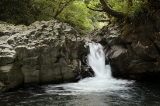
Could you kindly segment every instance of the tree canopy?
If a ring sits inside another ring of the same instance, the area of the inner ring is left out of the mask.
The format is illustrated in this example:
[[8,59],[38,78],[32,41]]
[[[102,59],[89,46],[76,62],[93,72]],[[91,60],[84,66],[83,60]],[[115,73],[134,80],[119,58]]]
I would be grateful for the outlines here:
[[23,24],[28,25],[35,21],[48,20],[56,19],[62,21],[62,22],[66,22],[70,24],[74,27],[81,33],[84,34],[93,30],[97,28],[98,24],[98,20],[105,18],[109,18],[113,17],[124,20],[127,17],[133,17],[135,13],[143,8],[150,9],[160,8],[160,1],[158,0],[1,0],[0,3],[0,21],[4,21],[15,24]]

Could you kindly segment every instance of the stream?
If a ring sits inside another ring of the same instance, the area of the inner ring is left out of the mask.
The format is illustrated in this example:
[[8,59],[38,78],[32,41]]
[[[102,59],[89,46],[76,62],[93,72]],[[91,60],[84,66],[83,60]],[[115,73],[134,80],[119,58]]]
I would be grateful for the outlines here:
[[134,83],[127,85],[126,84],[127,89],[113,90],[86,92],[81,92],[81,93],[74,91],[74,92],[66,90],[62,89],[64,88],[56,87],[54,88],[55,85],[37,86],[28,87],[26,86],[22,88],[17,91],[8,92],[6,93],[0,94],[0,106],[160,106],[160,84],[148,82],[134,82]]
[[96,43],[93,43],[89,44],[90,49],[90,53],[88,55],[88,64],[93,70],[95,74],[95,77],[92,77],[83,79],[76,83],[67,83],[55,85],[33,86],[26,86],[22,88],[21,88],[17,91],[8,92],[0,94],[0,106],[160,106],[160,85],[159,83],[147,82],[138,82],[130,80],[118,79],[112,77],[111,70],[109,65],[105,65],[105,55],[103,51],[103,47],[100,44]]

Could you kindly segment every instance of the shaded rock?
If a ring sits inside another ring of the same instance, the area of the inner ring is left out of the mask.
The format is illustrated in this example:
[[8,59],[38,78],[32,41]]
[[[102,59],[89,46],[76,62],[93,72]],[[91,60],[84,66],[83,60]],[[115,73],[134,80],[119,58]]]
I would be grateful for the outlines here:
[[15,55],[7,55],[5,56],[0,56],[0,66],[1,66],[15,62],[14,61]]
[[23,73],[25,77],[24,78],[24,83],[28,83],[28,84],[32,83],[36,83],[39,84],[40,83],[39,79],[40,81],[39,76],[39,70],[36,70],[36,67],[33,67],[29,65],[26,65],[21,68]]
[[[57,71],[55,72],[59,71],[61,72],[61,70],[60,69],[56,69],[59,67],[46,66],[48,65],[43,65],[42,67],[41,65],[40,76],[40,80],[42,84],[49,83],[58,83],[56,81],[56,77],[59,76],[54,74],[56,73],[53,71]],[[62,82],[62,78],[61,78],[59,82]],[[60,76],[62,77],[61,74]]]
[[154,14],[153,15],[153,16],[155,27],[158,33],[160,30],[160,19],[159,21],[160,18],[159,13],[160,15],[160,10],[156,10]]
[[115,24],[111,26],[106,27],[94,35],[94,36],[98,36],[95,38],[100,38],[100,40],[94,40],[101,43],[105,48],[106,52],[106,56],[108,56],[109,62],[110,63],[113,74],[115,77],[119,77],[132,79],[141,80],[150,80],[154,79],[155,80],[159,80],[160,74],[160,60],[160,44],[159,21],[160,11],[158,8],[152,15],[151,13],[151,17],[145,20],[145,22],[138,25],[131,23]]
[[3,91],[3,89],[5,86],[1,81],[0,83],[0,91]]
[[129,58],[128,53],[127,48],[126,50],[123,46],[119,45],[114,45],[116,46],[112,46],[110,50],[109,50],[107,55],[108,55],[110,63],[111,66],[113,70],[112,69],[113,73],[114,74],[122,74],[126,72],[126,69],[129,65],[130,61],[130,56]]
[[13,63],[15,64],[10,64],[5,66],[1,66],[0,69],[0,76],[1,74],[0,80],[5,86],[2,87],[1,91],[6,91],[12,89],[18,88],[18,87],[22,86],[24,78],[23,74],[20,68],[20,66],[18,62]]

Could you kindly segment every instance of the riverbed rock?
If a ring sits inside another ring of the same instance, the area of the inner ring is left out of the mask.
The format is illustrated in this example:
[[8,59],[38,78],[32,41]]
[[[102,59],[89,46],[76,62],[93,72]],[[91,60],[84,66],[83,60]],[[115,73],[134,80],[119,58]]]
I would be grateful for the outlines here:
[[50,21],[37,21],[29,26],[19,25],[17,26],[3,22],[0,22],[1,29],[0,30],[0,77],[0,91],[4,90],[5,91],[9,89],[15,88],[20,86],[24,84],[53,84],[74,81],[78,75],[79,71],[78,65],[79,55],[83,52],[88,51],[84,46],[84,42],[81,38],[77,31],[69,25],[65,23],[59,22],[56,20],[52,20]]

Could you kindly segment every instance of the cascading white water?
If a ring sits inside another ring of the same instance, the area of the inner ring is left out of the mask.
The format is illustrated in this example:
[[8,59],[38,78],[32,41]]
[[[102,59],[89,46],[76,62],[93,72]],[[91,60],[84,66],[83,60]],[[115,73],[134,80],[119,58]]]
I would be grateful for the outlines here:
[[[71,83],[56,85],[56,86],[51,85],[46,88],[46,92],[49,93],[57,93],[62,95],[66,95],[66,91],[68,94],[68,90],[70,92],[69,95],[72,94],[80,94],[84,93],[99,92],[111,92],[117,90],[125,90],[129,88],[126,85],[133,83],[133,81],[122,80],[118,80],[112,77],[111,74],[111,70],[109,65],[105,65],[105,55],[103,49],[103,48],[100,44],[96,43],[91,43],[89,44],[90,52],[88,55],[88,64],[93,70],[95,74],[95,77],[86,78],[81,80],[77,83]],[[62,90],[58,90],[55,88],[59,88],[59,87],[64,89],[64,91]]]
[[111,76],[111,72],[110,67],[109,65],[105,65],[105,55],[103,49],[103,47],[98,43],[91,43],[89,44],[90,52],[88,55],[88,65],[92,68],[95,73],[95,77],[104,78],[108,79],[111,78],[112,78]]

